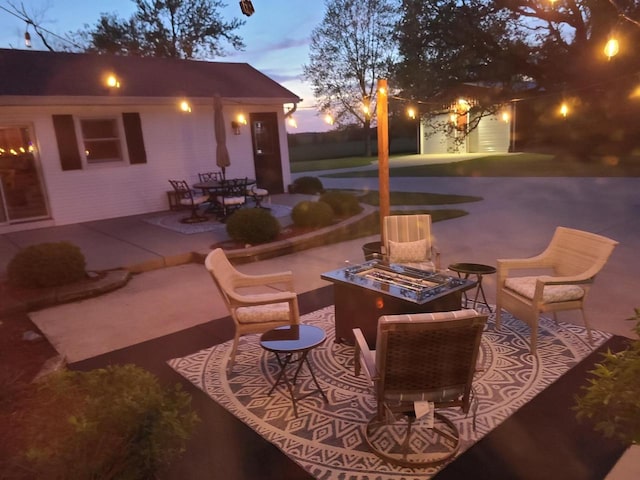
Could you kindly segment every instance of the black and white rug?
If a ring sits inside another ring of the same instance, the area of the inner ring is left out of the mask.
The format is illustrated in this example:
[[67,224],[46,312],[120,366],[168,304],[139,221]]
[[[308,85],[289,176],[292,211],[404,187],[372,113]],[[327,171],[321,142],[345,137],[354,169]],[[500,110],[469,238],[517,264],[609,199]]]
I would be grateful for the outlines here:
[[[170,366],[302,466],[316,478],[330,480],[402,480],[431,478],[440,468],[413,470],[387,464],[370,452],[364,440],[363,429],[375,411],[375,401],[365,376],[355,377],[353,371],[353,347],[334,343],[334,309],[330,306],[303,316],[301,322],[322,327],[327,333],[327,341],[311,353],[317,379],[330,401],[326,404],[320,395],[312,395],[298,402],[298,418],[294,416],[290,399],[280,390],[267,395],[278,369],[274,356],[260,349],[257,335],[242,337],[233,374],[227,377],[225,367],[231,343],[227,342],[169,362]],[[593,331],[594,345],[590,345],[584,328],[543,318],[540,322],[537,356],[529,355],[528,326],[504,313],[501,331],[495,331],[492,314],[483,338],[475,384],[478,401],[476,431],[472,427],[472,416],[467,417],[456,408],[444,412],[459,428],[462,441],[460,453],[476,442],[609,338],[609,334]],[[314,389],[311,378],[304,368],[298,381],[299,393]]]
[[[144,222],[187,235],[199,233],[211,232],[215,231],[226,232],[226,225],[216,220],[215,214],[204,213],[204,215],[210,217],[208,221],[190,224],[181,222],[182,219],[190,216],[190,210],[173,212],[163,212],[143,219]],[[283,226],[285,226],[290,223],[291,207],[282,205],[272,204],[268,206],[272,215],[278,219]],[[250,206],[246,208],[254,208]]]

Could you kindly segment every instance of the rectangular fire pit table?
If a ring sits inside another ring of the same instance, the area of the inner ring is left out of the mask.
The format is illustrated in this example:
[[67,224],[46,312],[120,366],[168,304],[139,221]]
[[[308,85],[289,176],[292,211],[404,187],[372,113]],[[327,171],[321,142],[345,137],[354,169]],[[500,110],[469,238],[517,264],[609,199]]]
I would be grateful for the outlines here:
[[457,310],[461,308],[462,292],[472,288],[476,285],[476,281],[451,276],[436,272],[430,272],[396,264],[390,264],[380,260],[371,260],[359,265],[354,265],[321,274],[321,278],[334,283],[335,323],[335,336],[336,342],[354,343],[352,328],[360,328],[370,347],[375,349],[378,318],[383,315],[445,311]]

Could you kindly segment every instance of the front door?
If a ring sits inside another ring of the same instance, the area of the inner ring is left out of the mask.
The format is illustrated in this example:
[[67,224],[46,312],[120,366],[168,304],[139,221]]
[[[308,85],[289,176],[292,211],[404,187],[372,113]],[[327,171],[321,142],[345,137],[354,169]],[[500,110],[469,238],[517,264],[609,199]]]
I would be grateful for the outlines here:
[[0,224],[21,222],[40,219],[48,217],[48,210],[45,198],[43,185],[36,161],[34,144],[30,129],[26,126],[0,126]]
[[278,125],[277,113],[273,112],[266,112],[262,113],[251,113],[250,118],[253,147],[254,163],[256,175],[256,182],[259,187],[266,189],[273,194],[284,192]]

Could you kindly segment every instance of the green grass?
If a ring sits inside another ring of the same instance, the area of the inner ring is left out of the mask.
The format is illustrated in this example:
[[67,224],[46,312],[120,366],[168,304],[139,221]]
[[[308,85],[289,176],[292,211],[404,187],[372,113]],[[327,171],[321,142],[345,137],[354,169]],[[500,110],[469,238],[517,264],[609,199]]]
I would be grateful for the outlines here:
[[376,157],[363,157],[349,157],[332,159],[314,160],[291,162],[290,165],[291,173],[298,173],[314,171],[351,168],[370,165],[373,161],[377,161]]
[[[554,155],[529,153],[514,155],[493,155],[462,161],[437,164],[389,168],[389,177],[430,177],[447,176],[460,177],[465,176],[488,177],[633,177],[640,176],[640,157],[636,156],[620,157],[611,156],[587,160],[580,160],[568,155]],[[378,170],[338,173],[323,175],[327,177],[378,177]]]
[[[380,234],[380,216],[378,211],[366,216],[350,227],[348,232],[342,232],[338,234],[333,234],[327,238],[327,243],[335,243],[373,235]],[[433,210],[427,209],[418,209],[414,210],[391,210],[390,215],[405,214],[430,214],[432,218],[432,223],[460,217],[468,215],[467,211],[459,209],[437,209]]]
[[[480,201],[484,199],[482,197],[457,195],[414,192],[390,192],[390,205],[439,205],[456,204]],[[379,192],[370,191],[358,196],[359,201],[373,206],[379,206]]]

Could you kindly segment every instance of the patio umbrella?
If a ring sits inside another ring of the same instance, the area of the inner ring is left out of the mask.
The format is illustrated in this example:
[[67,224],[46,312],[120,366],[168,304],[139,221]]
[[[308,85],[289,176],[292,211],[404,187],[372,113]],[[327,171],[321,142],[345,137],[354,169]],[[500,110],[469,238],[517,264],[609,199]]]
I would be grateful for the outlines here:
[[230,166],[230,159],[226,144],[226,134],[224,121],[222,101],[219,95],[215,95],[214,100],[214,127],[216,143],[216,165],[221,168],[223,180],[225,177],[225,171],[226,167]]

